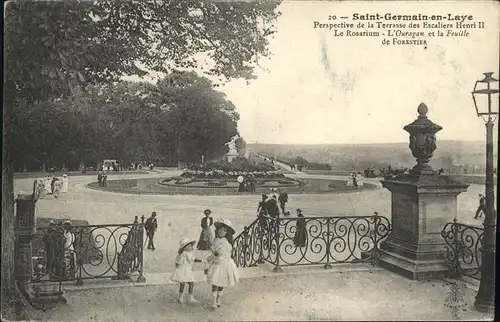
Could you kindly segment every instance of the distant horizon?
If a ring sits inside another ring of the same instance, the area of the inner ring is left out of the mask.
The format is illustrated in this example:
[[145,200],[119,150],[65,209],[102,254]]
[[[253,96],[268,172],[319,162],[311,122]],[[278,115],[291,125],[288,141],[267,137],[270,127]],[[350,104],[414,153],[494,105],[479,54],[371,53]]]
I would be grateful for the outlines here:
[[[281,143],[259,142],[246,142],[247,145],[251,144],[255,144],[278,145],[301,145],[303,146],[312,145],[316,146],[321,145],[369,145],[392,144],[409,144],[409,141],[396,141],[392,142],[372,142],[350,143],[338,143],[340,142],[332,143]],[[438,144],[441,142],[458,142],[477,143],[486,144],[486,141],[476,140],[471,140],[451,139],[447,139],[439,140],[438,138],[437,143]]]

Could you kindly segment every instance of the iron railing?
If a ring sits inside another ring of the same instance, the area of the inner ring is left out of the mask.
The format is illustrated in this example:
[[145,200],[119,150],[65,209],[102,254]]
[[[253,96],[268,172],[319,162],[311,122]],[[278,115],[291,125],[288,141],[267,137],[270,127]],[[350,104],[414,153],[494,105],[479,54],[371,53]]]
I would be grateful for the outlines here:
[[248,226],[245,226],[243,232],[238,235],[233,241],[233,247],[232,256],[235,262],[238,267],[251,267],[264,262],[274,263],[274,260],[276,252],[276,244],[274,243],[275,231],[274,229],[267,229],[267,225],[271,226],[273,218],[265,216],[260,217],[262,218],[258,218]]
[[32,243],[34,267],[32,283],[76,281],[77,286],[83,284],[83,280],[100,278],[123,279],[129,279],[132,274],[139,273],[138,281],[143,281],[144,215],[140,223],[109,225],[92,225],[72,226],[68,228],[61,226],[37,227]]
[[444,239],[447,245],[445,248],[446,250],[446,258],[451,270],[451,274],[456,277],[462,275],[464,275],[479,280],[481,275],[481,254],[482,240],[484,231],[483,228],[473,226],[459,223],[454,218],[454,221],[446,224],[442,230],[441,235]]
[[279,271],[281,266],[314,265],[323,264],[326,269],[335,263],[358,262],[369,262],[376,266],[380,253],[380,246],[391,231],[391,226],[388,219],[375,213],[371,216],[325,217],[263,217],[254,221],[250,226],[246,227],[242,233],[236,237],[233,243],[233,257],[239,267],[255,266],[257,263],[268,262],[275,266],[275,271]]

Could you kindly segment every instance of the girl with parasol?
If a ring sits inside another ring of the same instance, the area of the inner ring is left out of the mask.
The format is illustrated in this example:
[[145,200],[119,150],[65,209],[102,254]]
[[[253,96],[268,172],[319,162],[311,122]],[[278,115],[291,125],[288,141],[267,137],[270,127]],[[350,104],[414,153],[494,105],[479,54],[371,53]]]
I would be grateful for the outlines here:
[[212,286],[212,309],[215,309],[221,306],[221,294],[224,288],[235,285],[239,280],[239,276],[237,267],[231,256],[232,254],[232,242],[235,231],[230,221],[226,219],[223,219],[215,223],[216,231],[216,236],[212,248],[212,253],[207,259],[207,265],[205,272],[207,275],[207,280]]

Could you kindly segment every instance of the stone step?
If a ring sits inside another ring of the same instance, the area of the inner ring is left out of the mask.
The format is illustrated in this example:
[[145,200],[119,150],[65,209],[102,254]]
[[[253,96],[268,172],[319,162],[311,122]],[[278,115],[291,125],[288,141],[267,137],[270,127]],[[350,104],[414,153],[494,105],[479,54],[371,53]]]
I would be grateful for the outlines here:
[[[366,263],[346,263],[344,264],[332,264],[331,268],[325,269],[323,265],[297,266],[292,266],[282,267],[282,272],[273,272],[273,266],[269,264],[263,264],[255,267],[239,268],[240,279],[250,279],[270,277],[296,275],[325,274],[337,273],[368,272],[378,271],[382,268],[372,266]],[[137,282],[137,276],[132,276],[132,279],[128,281],[118,280],[96,280],[91,283],[85,280],[83,285],[78,286],[74,284],[63,285],[64,291],[73,291],[110,288],[129,287],[158,286],[163,285],[178,284],[170,279],[171,273],[150,273],[145,275],[146,282]],[[203,271],[194,271],[195,283],[206,283],[206,276]]]

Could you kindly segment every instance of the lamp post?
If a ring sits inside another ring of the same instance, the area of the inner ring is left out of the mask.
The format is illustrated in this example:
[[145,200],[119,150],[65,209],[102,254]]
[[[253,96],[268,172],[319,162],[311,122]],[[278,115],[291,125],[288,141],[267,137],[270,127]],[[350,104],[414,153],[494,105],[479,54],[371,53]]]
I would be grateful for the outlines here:
[[[495,259],[496,237],[496,217],[494,201],[493,148],[493,133],[494,123],[499,112],[497,108],[492,110],[492,96],[499,94],[499,88],[493,88],[494,83],[498,84],[499,80],[494,78],[492,72],[487,72],[482,80],[476,81],[472,95],[473,100],[476,110],[478,116],[482,117],[485,122],[486,128],[486,167],[485,194],[486,198],[485,203],[485,218],[483,223],[484,231],[481,250],[482,254],[481,279],[479,289],[475,301],[474,306],[478,311],[485,312],[493,312],[495,303]],[[487,106],[478,106],[477,100],[485,95],[487,99]],[[497,97],[496,102],[499,102]]]

